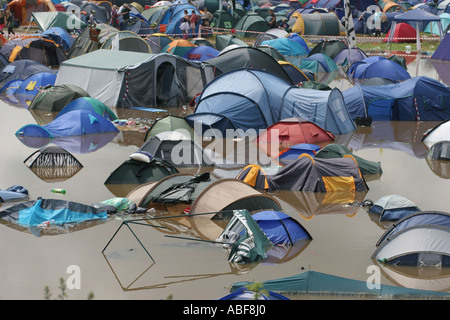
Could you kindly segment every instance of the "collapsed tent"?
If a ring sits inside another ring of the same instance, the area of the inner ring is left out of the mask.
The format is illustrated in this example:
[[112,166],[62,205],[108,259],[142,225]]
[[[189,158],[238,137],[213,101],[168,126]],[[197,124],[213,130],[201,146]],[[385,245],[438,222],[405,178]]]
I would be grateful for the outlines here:
[[300,118],[292,117],[294,118],[287,118],[279,121],[270,126],[259,134],[257,138],[258,143],[274,143],[271,138],[275,138],[280,145],[291,145],[303,143],[316,144],[316,145],[329,143],[335,141],[335,136],[330,132],[322,128],[313,122]]
[[187,60],[181,57],[165,53],[151,54],[100,49],[93,52],[74,58],[65,61],[59,69],[56,84],[71,84],[79,86],[88,92],[90,96],[99,100],[109,107],[153,107],[161,105],[178,105],[182,103],[189,103],[203,88],[212,78],[212,68],[205,67],[201,62]]
[[[264,281],[262,283],[262,289],[284,294],[309,295],[318,295],[322,296],[326,295],[335,296],[357,296],[383,298],[393,299],[393,297],[402,298],[433,298],[431,297],[444,298],[449,296],[448,292],[444,292],[424,290],[413,289],[387,285],[374,286],[373,288],[368,287],[366,280],[362,281],[353,279],[340,277],[329,274],[312,271],[307,271],[302,273],[295,275],[277,279]],[[239,288],[252,285],[252,282],[244,281],[233,283],[230,290],[233,291]]]
[[[199,97],[195,111],[196,121],[200,120],[202,113],[207,117],[211,114],[215,114],[220,118],[226,118],[237,129],[247,130],[251,129],[255,130],[264,129],[282,119],[293,117],[304,118],[335,134],[342,134],[354,131],[356,127],[349,115],[341,93],[337,88],[331,91],[320,91],[312,89],[302,89],[295,87],[274,75],[261,70],[248,69],[229,72],[210,82],[205,88]],[[209,123],[210,127],[215,127],[215,123]]]
[[376,162],[365,159],[354,154],[347,148],[340,144],[332,143],[325,146],[320,150],[319,150],[315,156],[315,158],[321,158],[325,159],[345,157],[343,156],[347,155],[351,155],[357,162],[360,170],[363,176],[367,175],[376,174],[381,175],[382,171],[380,162]]
[[402,218],[383,234],[376,244],[377,248],[373,254],[372,259],[391,265],[424,267],[425,266],[441,268],[450,266],[450,243],[447,241],[450,235],[450,214],[445,212],[427,211],[420,211]]
[[447,120],[450,116],[449,112],[445,106],[450,103],[450,89],[439,81],[423,76],[418,76],[399,83],[377,86],[370,86],[356,85],[349,89],[343,91],[344,99],[352,119],[370,116],[375,121],[389,120],[396,121],[440,121]]
[[151,137],[140,147],[139,151],[144,151],[149,153],[154,157],[160,158],[175,166],[199,166],[212,165],[213,162],[198,143],[180,131],[165,131],[167,132],[162,132]]
[[421,211],[418,206],[408,199],[400,195],[392,194],[394,195],[390,195],[384,196],[373,202],[368,209],[368,213],[374,214],[378,216],[380,221],[392,221],[399,220],[411,214],[416,212]]
[[[262,176],[266,179],[267,183],[261,184],[256,184],[255,175],[259,175],[262,168],[257,165],[251,165],[245,168],[238,174],[237,179],[241,180],[249,184],[258,189],[269,190],[287,190],[313,192],[363,192],[369,190],[355,160],[351,155],[346,155],[341,158],[326,159],[314,158],[307,154],[302,154],[297,160],[281,168],[275,174],[266,175],[263,171]],[[254,167],[259,170],[248,171],[248,167]]]
[[61,227],[73,227],[74,224],[95,220],[106,220],[108,216],[106,211],[87,205],[71,201],[52,199],[40,199],[26,202],[9,207],[7,209],[0,211],[0,219],[25,227],[32,228],[38,228],[37,233],[42,231],[42,225],[47,223]]
[[178,173],[178,170],[169,163],[161,159],[147,156],[145,153],[141,153],[135,152],[109,175],[104,183],[105,185],[116,184],[142,184],[153,181],[158,181],[167,176]]

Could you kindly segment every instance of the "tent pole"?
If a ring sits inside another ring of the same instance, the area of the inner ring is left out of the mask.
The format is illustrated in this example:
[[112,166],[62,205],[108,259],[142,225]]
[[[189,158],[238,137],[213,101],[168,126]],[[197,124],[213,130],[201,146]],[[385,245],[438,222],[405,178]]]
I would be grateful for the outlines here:
[[416,32],[417,36],[416,34],[417,40],[416,39],[417,46],[417,51],[420,52],[421,52],[421,44],[420,35],[419,26],[419,22],[417,19],[416,24],[416,30],[417,28]]

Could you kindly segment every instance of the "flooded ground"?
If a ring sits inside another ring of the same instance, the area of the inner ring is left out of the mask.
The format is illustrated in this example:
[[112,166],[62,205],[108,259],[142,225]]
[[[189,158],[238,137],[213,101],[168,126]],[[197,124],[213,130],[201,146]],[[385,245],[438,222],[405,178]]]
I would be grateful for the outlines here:
[[[81,271],[80,287],[66,290],[69,299],[86,299],[92,292],[95,299],[165,299],[169,297],[179,300],[216,299],[228,294],[231,283],[239,281],[261,281],[285,277],[312,270],[364,281],[369,278],[368,267],[375,264],[371,259],[377,241],[388,226],[380,223],[361,208],[352,206],[334,208],[326,205],[321,197],[294,192],[282,191],[272,194],[282,205],[284,211],[298,220],[314,239],[290,251],[279,250],[276,258],[252,265],[240,266],[227,263],[227,254],[220,246],[206,242],[188,240],[196,227],[185,217],[153,222],[169,229],[157,229],[144,225],[129,225],[147,250],[147,254],[127,227],[123,227],[108,245],[109,241],[126,217],[118,216],[101,223],[87,223],[68,231],[54,230],[54,235],[38,236],[29,231],[3,222],[0,226],[0,251],[2,255],[0,267],[4,276],[0,278],[0,299],[44,299],[44,287],[49,287],[52,298],[57,298],[60,278],[67,282],[74,269]],[[0,163],[0,190],[20,184],[29,190],[31,200],[38,197],[63,199],[89,204],[125,195],[123,190],[112,190],[104,185],[108,175],[140,147],[144,136],[143,132],[123,131],[104,147],[100,141],[89,142],[88,146],[76,142],[71,152],[83,165],[82,169],[66,180],[57,180],[41,177],[24,165],[24,160],[37,149],[25,146],[14,134],[23,125],[37,122],[27,109],[0,100],[0,110],[3,120],[0,130],[2,141],[2,159]],[[375,200],[385,195],[399,194],[411,200],[423,210],[448,211],[447,192],[450,186],[450,165],[443,163],[429,164],[425,158],[427,150],[421,141],[422,134],[438,123],[376,122],[369,128],[359,128],[352,135],[337,137],[336,142],[345,145],[355,154],[368,160],[381,162],[383,173],[381,177],[371,177],[366,180],[369,190],[364,198]],[[382,268],[381,284],[441,291],[450,291],[450,274],[437,270],[409,268]],[[427,58],[421,58],[419,63],[415,60],[407,64],[411,76],[424,75],[440,80],[439,74]],[[167,113],[150,113],[134,110],[114,110],[122,118],[156,118]],[[329,81],[329,86],[344,90],[351,86],[346,79],[336,78]],[[66,195],[52,194],[51,188],[64,188]],[[180,115],[189,111],[177,110]],[[293,299],[309,297],[289,297]]]

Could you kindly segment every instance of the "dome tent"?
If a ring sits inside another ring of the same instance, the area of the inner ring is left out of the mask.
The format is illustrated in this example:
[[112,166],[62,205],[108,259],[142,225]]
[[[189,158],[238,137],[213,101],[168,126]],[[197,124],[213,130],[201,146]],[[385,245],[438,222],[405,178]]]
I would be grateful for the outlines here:
[[384,196],[375,201],[369,208],[368,212],[379,216],[380,221],[392,221],[399,220],[404,217],[416,212],[421,211],[413,202],[406,198],[402,196],[394,194],[395,195],[390,195]]

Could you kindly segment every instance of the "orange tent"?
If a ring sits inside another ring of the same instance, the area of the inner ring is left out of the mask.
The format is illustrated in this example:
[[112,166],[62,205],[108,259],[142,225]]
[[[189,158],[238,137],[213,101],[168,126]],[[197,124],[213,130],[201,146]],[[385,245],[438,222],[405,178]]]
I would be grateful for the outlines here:
[[39,12],[56,11],[55,7],[51,1],[52,0],[13,0],[6,6],[14,15],[15,19],[19,21],[20,25],[26,24],[30,22],[31,14],[33,12]]

